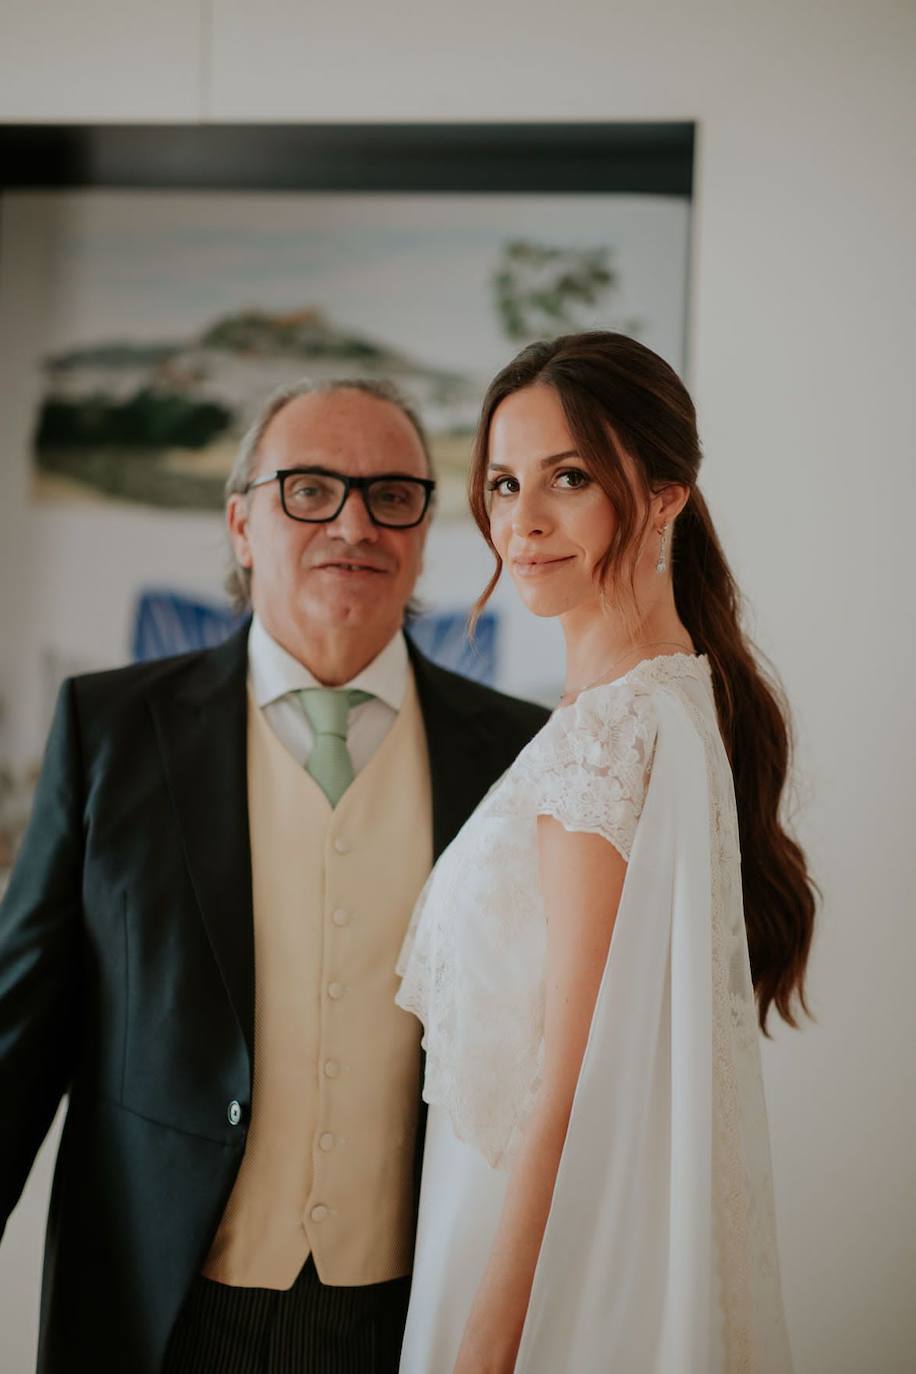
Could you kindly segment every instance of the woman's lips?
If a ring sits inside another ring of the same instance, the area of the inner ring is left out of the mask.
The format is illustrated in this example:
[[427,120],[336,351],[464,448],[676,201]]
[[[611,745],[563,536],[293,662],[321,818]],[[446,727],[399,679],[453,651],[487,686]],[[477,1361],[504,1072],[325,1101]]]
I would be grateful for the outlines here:
[[565,556],[550,559],[530,560],[512,559],[512,568],[518,575],[527,578],[534,578],[546,575],[572,559],[573,556]]

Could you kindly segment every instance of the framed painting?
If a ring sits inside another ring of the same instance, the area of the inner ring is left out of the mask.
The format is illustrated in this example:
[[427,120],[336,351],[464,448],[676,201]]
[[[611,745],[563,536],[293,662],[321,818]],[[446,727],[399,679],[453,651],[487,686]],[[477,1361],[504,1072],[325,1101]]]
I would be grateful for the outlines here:
[[168,509],[217,510],[233,455],[253,410],[272,389],[304,378],[382,377],[395,381],[418,407],[430,433],[445,519],[462,518],[467,457],[482,394],[490,377],[523,343],[584,328],[615,328],[640,338],[682,369],[687,314],[692,126],[573,125],[267,129],[23,131],[4,152],[11,171],[4,208],[3,254],[17,255],[17,238],[47,244],[56,290],[49,306],[30,449],[37,500],[100,499]]

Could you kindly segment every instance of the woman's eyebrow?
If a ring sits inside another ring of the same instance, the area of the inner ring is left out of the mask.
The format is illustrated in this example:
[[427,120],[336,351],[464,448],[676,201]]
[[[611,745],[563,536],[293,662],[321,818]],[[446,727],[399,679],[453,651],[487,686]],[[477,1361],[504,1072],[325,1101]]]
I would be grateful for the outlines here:
[[[569,450],[551,455],[541,459],[539,465],[542,468],[548,468],[566,459],[580,456],[576,450]],[[491,470],[509,472],[513,471],[508,465],[501,463],[494,463],[492,462],[487,465]]]

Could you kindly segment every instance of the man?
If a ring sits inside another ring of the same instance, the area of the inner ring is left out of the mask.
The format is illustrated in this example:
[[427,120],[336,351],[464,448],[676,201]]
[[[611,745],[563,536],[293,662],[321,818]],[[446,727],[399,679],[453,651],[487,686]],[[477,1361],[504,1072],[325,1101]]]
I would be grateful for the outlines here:
[[394,965],[413,905],[432,862],[545,717],[544,711],[473,684],[426,661],[402,634],[403,615],[421,567],[433,483],[420,423],[391,390],[366,382],[287,392],[271,402],[244,441],[228,490],[227,525],[237,564],[234,585],[253,607],[253,622],[217,649],[70,680],[62,687],[30,826],[0,914],[0,1223],[6,1222],[63,1091],[70,1104],[52,1191],[43,1286],[39,1370],[261,1372],[396,1371],[411,1260],[418,1144],[419,1025],[394,1005]]

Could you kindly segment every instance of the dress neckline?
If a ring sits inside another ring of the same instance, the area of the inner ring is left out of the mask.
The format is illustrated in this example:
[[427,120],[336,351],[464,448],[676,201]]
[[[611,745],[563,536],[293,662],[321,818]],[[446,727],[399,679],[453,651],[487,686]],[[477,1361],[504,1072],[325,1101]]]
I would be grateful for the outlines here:
[[581,691],[573,701],[554,709],[553,715],[574,709],[585,697],[628,681],[638,674],[645,680],[657,683],[684,676],[709,679],[711,672],[708,657],[705,653],[695,654],[679,651],[673,654],[659,655],[642,659],[625,673],[613,679],[596,684]]

